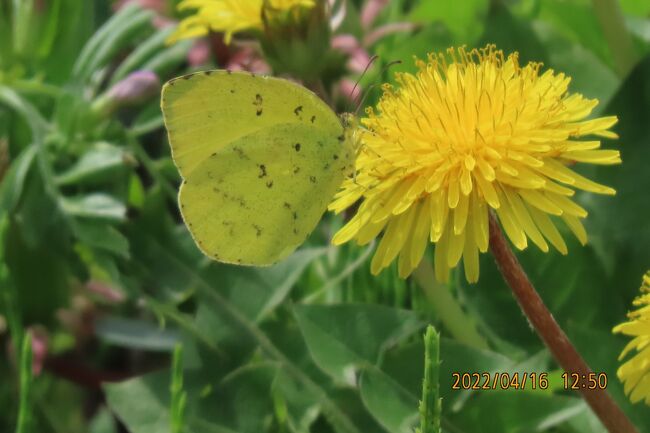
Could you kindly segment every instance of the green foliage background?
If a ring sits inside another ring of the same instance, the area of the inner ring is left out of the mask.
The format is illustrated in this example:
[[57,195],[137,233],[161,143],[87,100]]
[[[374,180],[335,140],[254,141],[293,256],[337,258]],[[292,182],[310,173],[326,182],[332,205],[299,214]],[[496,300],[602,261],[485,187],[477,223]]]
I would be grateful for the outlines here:
[[[577,394],[563,390],[559,369],[525,320],[488,254],[482,257],[480,283],[469,286],[459,273],[448,287],[427,283],[426,275],[403,281],[392,268],[373,278],[369,272],[369,249],[349,245],[334,249],[327,243],[343,219],[327,215],[305,246],[284,262],[266,269],[240,268],[211,262],[200,254],[180,220],[176,206],[177,173],[171,161],[155,92],[133,107],[107,108],[101,104],[109,88],[136,70],[153,71],[163,81],[188,71],[187,57],[191,41],[167,47],[163,41],[170,31],[153,27],[154,12],[131,5],[116,12],[107,0],[0,1],[0,214],[2,221],[0,284],[0,431],[14,431],[17,417],[19,376],[12,341],[18,341],[27,327],[49,337],[44,371],[30,381],[30,432],[153,433],[171,431],[171,355],[178,342],[183,346],[182,388],[187,395],[182,432],[253,433],[269,432],[408,433],[416,427],[423,370],[424,349],[421,336],[428,322],[442,333],[440,379],[443,431],[452,433],[599,432],[605,431]],[[519,256],[551,311],[595,371],[608,373],[610,391],[641,431],[650,431],[650,410],[627,402],[615,373],[625,339],[611,334],[611,327],[624,319],[650,258],[650,0],[621,0],[630,51],[616,52],[617,35],[608,35],[595,7],[608,1],[570,0],[398,0],[389,2],[373,26],[407,21],[419,24],[412,32],[391,34],[365,48],[385,63],[400,58],[404,63],[381,75],[377,66],[361,81],[364,86],[390,78],[394,70],[414,70],[410,58],[455,45],[481,46],[492,42],[505,51],[519,50],[522,61],[535,60],[573,77],[571,89],[601,100],[598,113],[618,115],[622,166],[584,169],[594,179],[618,190],[614,198],[582,194],[577,198],[588,211],[589,245],[570,243],[568,256],[529,249]],[[549,390],[451,391],[452,372],[549,372]],[[358,20],[362,1],[348,1],[348,12],[340,31],[365,37]],[[88,288],[110,288],[112,299]],[[201,69],[220,66],[212,59]]]

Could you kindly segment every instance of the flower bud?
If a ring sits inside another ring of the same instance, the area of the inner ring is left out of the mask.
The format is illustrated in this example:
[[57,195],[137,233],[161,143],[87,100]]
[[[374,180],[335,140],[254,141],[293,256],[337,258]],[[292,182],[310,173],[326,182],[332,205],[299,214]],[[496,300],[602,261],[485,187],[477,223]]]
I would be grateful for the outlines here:
[[93,103],[93,111],[105,114],[109,114],[122,107],[138,105],[148,100],[158,94],[161,85],[160,80],[156,74],[150,71],[134,71],[125,78],[114,85]]
[[330,76],[333,71],[341,73],[344,71],[345,55],[332,49],[330,45],[331,33],[329,25],[329,15],[326,0],[316,0],[311,8],[303,5],[286,10],[274,8],[271,1],[266,1],[262,12],[264,36],[261,40],[263,50],[269,63],[276,74],[280,75],[285,74],[298,78],[308,83],[320,81],[323,77],[327,81],[333,81]]

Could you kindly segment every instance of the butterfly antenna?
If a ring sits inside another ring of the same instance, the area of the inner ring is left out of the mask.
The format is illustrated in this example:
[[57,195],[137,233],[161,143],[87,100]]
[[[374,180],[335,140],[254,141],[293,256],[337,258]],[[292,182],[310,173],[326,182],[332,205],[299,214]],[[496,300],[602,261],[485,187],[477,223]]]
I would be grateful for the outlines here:
[[378,55],[373,55],[368,62],[361,75],[357,80],[351,92],[350,93],[350,99],[352,99],[355,91],[359,85],[360,81],[364,77],[368,70],[372,65],[379,57]]
[[[357,116],[359,110],[363,105],[363,104],[373,88],[374,88],[380,85],[378,84],[373,84],[367,88],[363,96],[359,102],[356,109],[355,110],[355,116]],[[401,64],[403,62],[400,60],[396,60],[391,62],[390,62],[383,67],[381,71],[380,75],[384,76],[383,75],[389,68],[397,64]]]

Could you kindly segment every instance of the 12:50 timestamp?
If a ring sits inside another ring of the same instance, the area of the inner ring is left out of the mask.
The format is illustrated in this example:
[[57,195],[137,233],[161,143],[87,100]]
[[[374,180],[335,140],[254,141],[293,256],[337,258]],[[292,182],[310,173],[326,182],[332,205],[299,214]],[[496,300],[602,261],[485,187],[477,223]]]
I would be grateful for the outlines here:
[[608,382],[608,378],[606,373],[591,373],[585,374],[564,372],[561,377],[562,377],[564,384],[564,389],[580,390],[581,389],[606,389]]

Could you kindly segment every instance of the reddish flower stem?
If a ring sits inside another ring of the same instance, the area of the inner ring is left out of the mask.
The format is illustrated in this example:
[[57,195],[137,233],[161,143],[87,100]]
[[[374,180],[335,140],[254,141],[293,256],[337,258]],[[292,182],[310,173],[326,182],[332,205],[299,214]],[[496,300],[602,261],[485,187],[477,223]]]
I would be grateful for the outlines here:
[[[528,278],[509,245],[495,217],[491,213],[490,218],[490,249],[505,281],[510,287],[522,310],[538,334],[549,349],[556,360],[565,372],[578,374],[587,378],[592,371],[572,344],[557,323]],[[610,433],[639,433],[635,427],[605,390],[580,388],[583,397]]]

